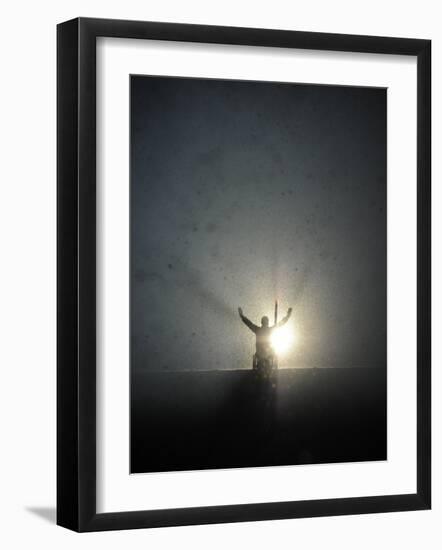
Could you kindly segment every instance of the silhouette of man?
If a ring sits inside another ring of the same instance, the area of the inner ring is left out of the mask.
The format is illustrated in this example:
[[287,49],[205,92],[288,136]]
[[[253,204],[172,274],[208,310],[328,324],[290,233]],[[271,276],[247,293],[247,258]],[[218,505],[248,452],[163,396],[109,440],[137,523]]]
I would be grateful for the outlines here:
[[292,308],[289,308],[286,316],[281,321],[270,327],[269,324],[269,319],[266,315],[261,318],[261,326],[256,325],[243,315],[242,308],[237,308],[241,319],[244,323],[256,336],[256,354],[259,359],[265,359],[274,354],[271,344],[271,338],[273,330],[284,325],[289,319],[292,312]]

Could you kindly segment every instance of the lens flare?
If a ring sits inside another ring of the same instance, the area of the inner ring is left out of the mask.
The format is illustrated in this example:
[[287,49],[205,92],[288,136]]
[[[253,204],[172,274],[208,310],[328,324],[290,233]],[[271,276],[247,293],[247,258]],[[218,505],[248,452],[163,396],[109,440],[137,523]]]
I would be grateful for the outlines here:
[[284,355],[292,346],[294,342],[294,335],[293,328],[287,325],[280,328],[274,329],[271,338],[271,343],[274,350],[278,355]]

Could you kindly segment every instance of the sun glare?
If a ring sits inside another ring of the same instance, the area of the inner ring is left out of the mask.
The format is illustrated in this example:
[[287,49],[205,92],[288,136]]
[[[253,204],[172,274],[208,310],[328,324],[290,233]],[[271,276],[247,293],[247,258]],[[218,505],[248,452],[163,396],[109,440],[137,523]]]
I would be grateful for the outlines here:
[[293,327],[285,325],[283,327],[275,329],[272,334],[271,339],[271,343],[273,348],[278,355],[282,355],[286,353],[290,349],[294,343],[294,336]]

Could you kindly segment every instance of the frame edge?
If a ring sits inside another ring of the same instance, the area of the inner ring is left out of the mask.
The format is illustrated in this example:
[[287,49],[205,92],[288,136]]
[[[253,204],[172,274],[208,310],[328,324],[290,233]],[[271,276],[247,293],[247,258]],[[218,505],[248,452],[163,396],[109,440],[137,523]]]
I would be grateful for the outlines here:
[[431,40],[425,40],[417,58],[417,217],[417,330],[417,493],[428,509],[431,509]]
[[57,26],[57,520],[57,524],[78,531],[79,501],[78,497],[79,489],[78,416],[78,318],[77,314],[78,294],[78,254],[77,250],[78,208],[77,200],[78,184],[78,63],[79,25],[78,20],[71,20]]

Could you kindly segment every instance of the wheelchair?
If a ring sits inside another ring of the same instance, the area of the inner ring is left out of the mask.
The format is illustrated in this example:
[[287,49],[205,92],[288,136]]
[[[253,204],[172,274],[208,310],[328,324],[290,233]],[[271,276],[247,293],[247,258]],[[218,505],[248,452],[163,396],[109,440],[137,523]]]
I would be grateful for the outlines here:
[[258,374],[266,375],[268,376],[272,374],[276,371],[278,367],[278,363],[276,354],[272,351],[264,355],[258,355],[256,352],[253,357],[252,369]]

